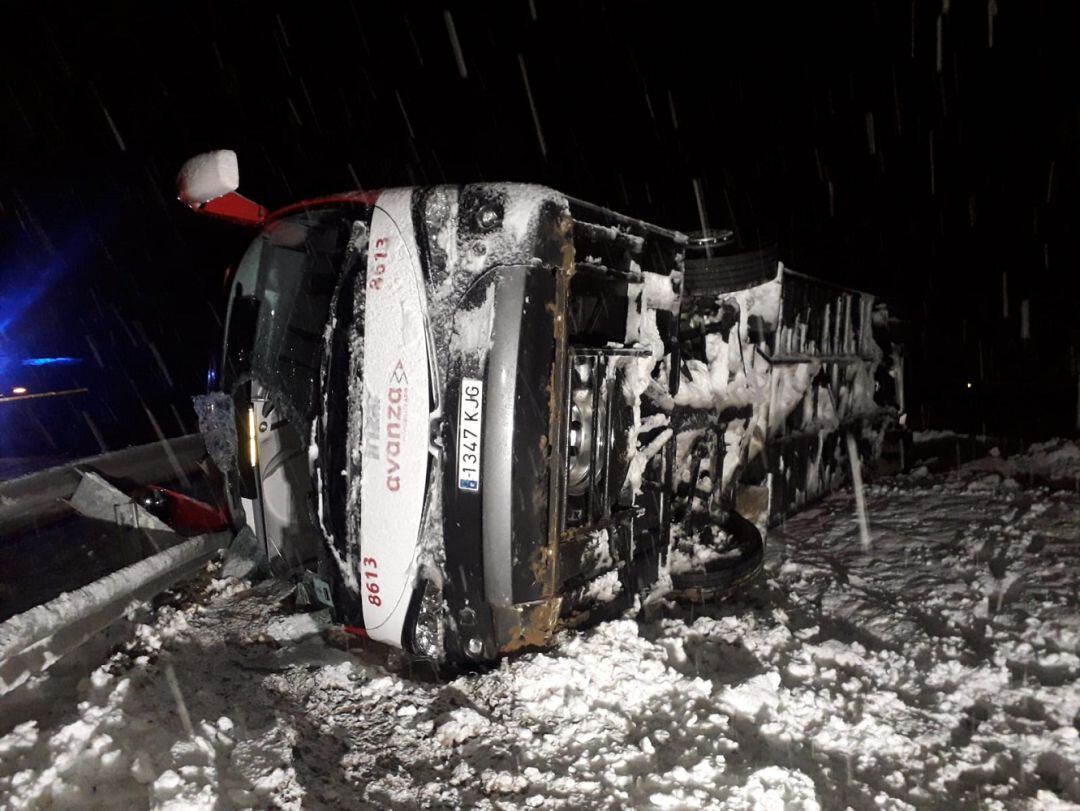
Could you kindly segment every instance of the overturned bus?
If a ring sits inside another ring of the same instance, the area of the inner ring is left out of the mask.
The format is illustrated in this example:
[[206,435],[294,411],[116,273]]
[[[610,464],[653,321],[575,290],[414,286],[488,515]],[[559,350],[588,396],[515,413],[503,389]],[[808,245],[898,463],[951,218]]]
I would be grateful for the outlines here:
[[706,601],[729,592],[761,570],[766,526],[846,479],[848,436],[854,437],[864,462],[877,461],[902,409],[902,376],[883,307],[872,296],[810,279],[784,267],[773,252],[732,253],[728,234],[692,238],[530,184],[490,183],[351,192],[292,205],[272,213],[239,195],[235,154],[224,150],[191,159],[180,175],[180,198],[194,209],[260,229],[228,282],[228,307],[215,391],[199,404],[207,440],[237,505],[238,524],[248,524],[285,576],[315,570],[317,590],[338,621],[374,639],[422,656],[459,662],[487,661],[523,647],[548,645],[556,632],[660,596]]

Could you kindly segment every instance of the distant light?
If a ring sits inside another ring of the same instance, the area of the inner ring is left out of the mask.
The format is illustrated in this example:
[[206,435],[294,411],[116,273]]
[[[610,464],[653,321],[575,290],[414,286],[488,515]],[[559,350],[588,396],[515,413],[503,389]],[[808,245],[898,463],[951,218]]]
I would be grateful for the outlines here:
[[27,393],[27,389],[22,386],[17,386],[12,389],[12,395],[22,395]]
[[966,384],[966,388],[968,389],[972,389],[973,387],[973,383],[971,382],[967,382]]
[[67,357],[45,357],[43,358],[29,358],[21,361],[21,365],[25,366],[34,367],[53,365],[71,365],[81,363],[81,358]]

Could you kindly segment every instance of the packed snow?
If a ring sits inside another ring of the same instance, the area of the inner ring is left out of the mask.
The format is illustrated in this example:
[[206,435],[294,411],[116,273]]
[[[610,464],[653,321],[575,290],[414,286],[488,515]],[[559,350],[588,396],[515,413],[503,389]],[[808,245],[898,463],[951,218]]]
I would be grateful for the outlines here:
[[1055,439],[1033,445],[1024,453],[1005,458],[993,448],[987,457],[972,463],[974,468],[1005,477],[1021,479],[1026,484],[1039,483],[1070,487],[1080,492],[1080,441]]
[[110,806],[139,808],[326,807],[628,808],[1064,808],[1080,803],[1080,497],[1070,489],[1033,488],[976,462],[948,475],[920,474],[879,482],[865,491],[874,543],[862,548],[850,493],[839,493],[771,532],[765,578],[732,601],[703,610],[659,603],[641,613],[562,635],[553,650],[521,654],[480,675],[440,673],[328,626],[324,613],[296,614],[282,585],[214,581],[207,575],[147,613],[134,638],[81,684],[77,703],[55,707],[52,716],[0,731],[0,805],[13,808]]

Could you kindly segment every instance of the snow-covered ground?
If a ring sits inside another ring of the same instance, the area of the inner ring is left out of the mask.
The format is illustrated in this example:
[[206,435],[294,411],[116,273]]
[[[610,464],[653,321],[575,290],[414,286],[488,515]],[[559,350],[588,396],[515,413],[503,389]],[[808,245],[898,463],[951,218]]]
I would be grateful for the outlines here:
[[771,534],[766,579],[739,599],[703,612],[662,605],[640,620],[628,618],[564,636],[554,651],[522,655],[485,674],[440,679],[425,665],[412,665],[325,627],[323,616],[289,614],[281,587],[201,582],[147,615],[134,641],[83,684],[78,707],[57,708],[54,719],[20,725],[0,739],[0,807],[227,808],[231,807],[898,808],[1054,808],[1080,802],[1080,497],[1070,490],[1030,489],[987,461],[943,477],[922,472],[867,488],[873,545],[863,551],[849,493],[838,494]]
[[1011,477],[1027,484],[1053,484],[1080,493],[1080,442],[1062,439],[1055,439],[1032,445],[1025,453],[1006,457],[992,451],[990,455],[971,464],[971,469],[995,473],[1005,477]]
[[[934,430],[913,433],[915,445],[937,445],[942,449],[944,458],[934,457],[927,462],[938,468],[953,458],[961,459],[961,445],[969,458],[977,454],[978,445],[989,452],[969,464],[969,472],[982,471],[1016,479],[1028,486],[1041,485],[1073,490],[1080,494],[1080,440],[1054,439],[1030,445],[1022,452],[1004,456],[993,444],[992,437],[961,434],[952,431]],[[949,451],[949,443],[956,447],[955,458]]]

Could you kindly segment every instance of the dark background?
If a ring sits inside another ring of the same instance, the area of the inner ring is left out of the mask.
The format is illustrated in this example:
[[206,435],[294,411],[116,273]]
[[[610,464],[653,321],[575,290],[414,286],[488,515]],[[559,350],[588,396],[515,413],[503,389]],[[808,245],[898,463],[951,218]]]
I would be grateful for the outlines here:
[[[799,270],[882,294],[904,324],[909,354],[908,398],[912,424],[1035,438],[1076,431],[1080,154],[1080,72],[1073,4],[1014,0],[817,3],[560,2],[516,0],[498,3],[44,2],[6,5],[0,87],[0,387],[86,385],[90,394],[36,406],[34,429],[0,403],[0,454],[87,453],[195,428],[188,395],[201,392],[220,313],[221,276],[252,235],[190,214],[175,201],[174,178],[185,158],[225,146],[239,152],[243,193],[272,208],[329,191],[427,183],[509,180],[535,181],[667,226],[689,231],[702,226],[693,183],[699,183],[708,225],[734,228],[747,248],[778,241],[784,261]],[[81,363],[28,370],[11,359],[72,355]],[[460,43],[464,76],[448,35],[447,9]],[[1023,306],[1030,312],[1028,338],[1021,333]],[[534,124],[524,70],[540,123]]]

